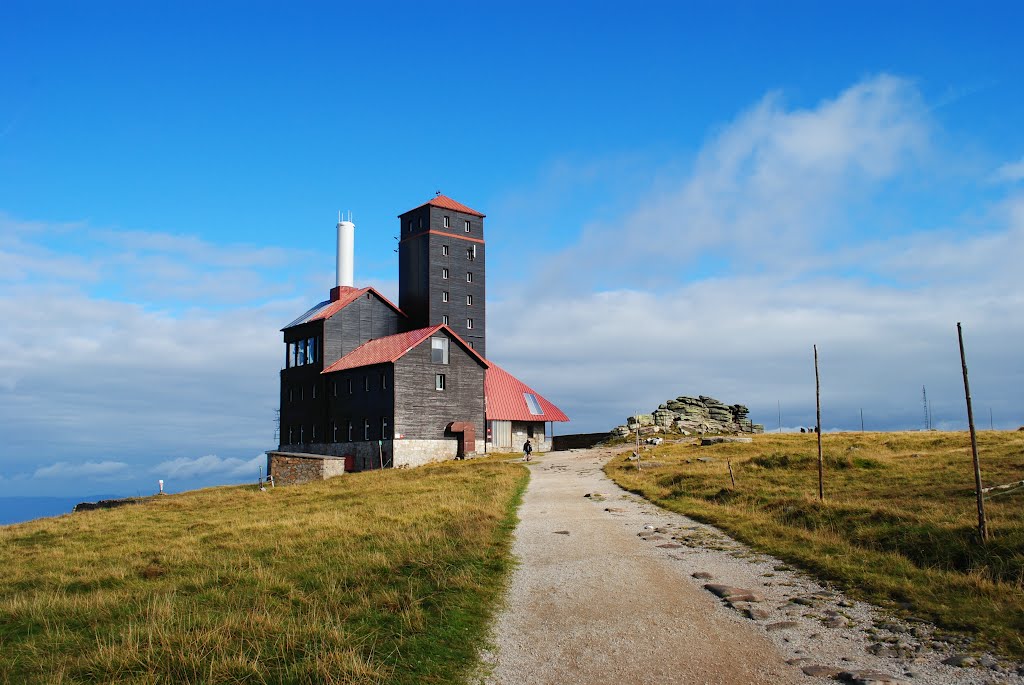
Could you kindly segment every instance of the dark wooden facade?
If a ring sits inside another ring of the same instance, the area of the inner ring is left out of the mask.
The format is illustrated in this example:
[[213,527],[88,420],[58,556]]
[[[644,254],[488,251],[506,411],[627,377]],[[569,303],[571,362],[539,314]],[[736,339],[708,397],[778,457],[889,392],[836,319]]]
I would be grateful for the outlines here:
[[399,271],[399,307],[409,318],[411,329],[446,323],[482,356],[486,357],[486,261],[482,216],[427,204],[400,215]]

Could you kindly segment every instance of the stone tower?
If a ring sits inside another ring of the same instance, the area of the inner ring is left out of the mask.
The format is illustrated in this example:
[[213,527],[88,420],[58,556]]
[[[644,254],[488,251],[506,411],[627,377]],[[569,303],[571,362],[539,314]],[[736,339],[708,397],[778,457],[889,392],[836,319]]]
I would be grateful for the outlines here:
[[485,339],[486,323],[486,279],[483,222],[485,215],[439,193],[425,204],[400,215],[399,262],[399,307],[409,318],[408,327],[414,329],[441,324],[447,324],[482,357],[486,357]]

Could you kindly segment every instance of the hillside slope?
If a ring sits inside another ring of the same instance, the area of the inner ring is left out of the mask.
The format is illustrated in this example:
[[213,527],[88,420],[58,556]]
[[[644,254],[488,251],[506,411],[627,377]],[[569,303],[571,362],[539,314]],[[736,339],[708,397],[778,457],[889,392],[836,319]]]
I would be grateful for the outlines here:
[[480,459],[414,469],[353,474],[320,483],[261,492],[252,487],[216,488],[160,498],[145,504],[0,527],[0,681],[21,683],[150,682],[353,683],[445,683],[460,680],[475,660],[510,564],[508,553],[516,506],[528,478],[525,468]]

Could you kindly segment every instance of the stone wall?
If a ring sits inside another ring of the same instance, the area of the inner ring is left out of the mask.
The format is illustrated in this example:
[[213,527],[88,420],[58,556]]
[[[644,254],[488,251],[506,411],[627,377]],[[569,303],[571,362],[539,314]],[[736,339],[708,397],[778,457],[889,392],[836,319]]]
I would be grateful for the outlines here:
[[554,436],[552,439],[552,451],[561,451],[573,449],[587,449],[607,440],[610,436],[606,433],[590,433],[586,434],[577,434]]
[[763,425],[753,423],[749,418],[749,408],[740,404],[728,405],[714,398],[707,396],[692,397],[680,396],[662,403],[652,414],[644,414],[628,417],[625,425],[619,426],[611,431],[612,435],[625,436],[635,433],[638,428],[641,435],[647,433],[672,432],[687,435],[695,433],[701,435],[709,433],[763,433]]
[[273,477],[275,485],[290,485],[323,480],[330,477],[344,473],[344,459],[336,457],[307,454],[268,452],[268,473]]

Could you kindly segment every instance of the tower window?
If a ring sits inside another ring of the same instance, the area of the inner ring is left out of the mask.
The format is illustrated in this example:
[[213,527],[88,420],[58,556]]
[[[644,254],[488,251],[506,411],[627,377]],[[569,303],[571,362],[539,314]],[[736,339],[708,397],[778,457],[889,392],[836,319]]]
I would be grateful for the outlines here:
[[464,224],[464,230],[466,233],[470,233],[470,221],[465,219]]
[[446,268],[442,268],[442,279],[448,279],[449,277],[449,270]]
[[471,318],[467,318],[466,323],[467,329],[473,329],[473,319]]
[[351,420],[347,420],[347,441],[352,443],[353,437],[353,426]]
[[467,294],[466,299],[466,305],[468,306],[472,306],[473,302],[473,298],[472,294]]
[[368,418],[364,420],[364,440],[370,440],[370,422]]
[[447,337],[431,337],[431,361],[435,364],[449,364],[449,341]]
[[446,381],[445,374],[435,374],[435,390],[441,391],[445,390]]
[[467,282],[473,282],[473,272],[467,272],[466,279]]
[[445,326],[449,324],[449,319],[448,315],[442,315],[442,322]]
[[443,291],[442,294],[442,302],[446,302],[445,303],[449,301],[449,292],[447,291]]
[[444,228],[448,228],[450,227],[450,223],[449,216],[443,216],[443,226]]
[[449,254],[449,249],[448,245],[442,245],[442,255],[444,256],[448,256]]
[[476,252],[476,245],[467,248],[467,259],[471,261],[475,260]]

